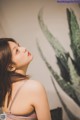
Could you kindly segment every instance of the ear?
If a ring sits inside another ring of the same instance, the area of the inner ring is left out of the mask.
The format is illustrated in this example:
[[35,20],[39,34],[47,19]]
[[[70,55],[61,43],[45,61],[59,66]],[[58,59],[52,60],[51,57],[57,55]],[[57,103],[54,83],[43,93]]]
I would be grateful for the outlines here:
[[8,67],[8,71],[15,71],[16,67],[13,65],[9,65]]

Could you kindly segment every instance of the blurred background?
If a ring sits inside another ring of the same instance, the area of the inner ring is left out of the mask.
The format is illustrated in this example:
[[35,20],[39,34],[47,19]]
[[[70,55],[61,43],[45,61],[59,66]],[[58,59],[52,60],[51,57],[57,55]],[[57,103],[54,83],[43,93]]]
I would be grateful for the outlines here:
[[60,3],[56,0],[7,0],[0,0],[0,37],[11,37],[18,41],[21,45],[25,47],[31,52],[33,56],[33,60],[29,66],[27,73],[31,75],[31,79],[40,81],[44,86],[46,90],[49,102],[50,108],[50,110],[53,110],[59,107],[62,109],[63,115],[63,120],[80,120],[80,78],[79,69],[80,71],[79,63],[80,55],[79,57],[80,47],[80,32],[79,28],[80,24],[80,5],[77,3]]

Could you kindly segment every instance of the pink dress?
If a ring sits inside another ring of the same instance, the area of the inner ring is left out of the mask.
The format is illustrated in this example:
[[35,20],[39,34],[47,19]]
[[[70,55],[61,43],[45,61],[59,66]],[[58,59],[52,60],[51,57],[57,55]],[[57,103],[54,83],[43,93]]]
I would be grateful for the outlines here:
[[1,120],[38,120],[37,117],[35,110],[28,114],[22,115],[16,115],[11,113],[11,108],[14,101],[17,95],[21,88],[24,84],[25,82],[19,87],[19,88],[16,93],[9,108],[9,112],[4,112],[3,115],[4,115],[3,118],[5,118]]

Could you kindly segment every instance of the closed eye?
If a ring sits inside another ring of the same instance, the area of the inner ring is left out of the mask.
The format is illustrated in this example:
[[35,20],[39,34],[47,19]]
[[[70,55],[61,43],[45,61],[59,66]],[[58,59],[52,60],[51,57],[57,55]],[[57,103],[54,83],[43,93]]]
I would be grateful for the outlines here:
[[19,52],[18,48],[17,50],[16,48],[16,54],[20,53]]
[[[20,52],[19,49],[16,49],[16,54],[18,54]],[[21,44],[17,43],[17,46],[20,47],[20,45]]]

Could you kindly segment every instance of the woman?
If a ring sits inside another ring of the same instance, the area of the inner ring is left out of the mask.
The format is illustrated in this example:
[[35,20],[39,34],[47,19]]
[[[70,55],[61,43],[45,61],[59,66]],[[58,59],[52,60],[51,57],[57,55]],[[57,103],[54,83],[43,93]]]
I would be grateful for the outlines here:
[[50,111],[48,102],[46,93],[44,88],[40,82],[34,80],[30,80],[28,75],[26,75],[26,73],[28,66],[32,60],[33,58],[31,53],[23,47],[18,44],[14,39],[10,38],[1,38],[0,41],[0,108],[1,106],[4,113],[5,113],[6,117],[7,120],[51,120]]

